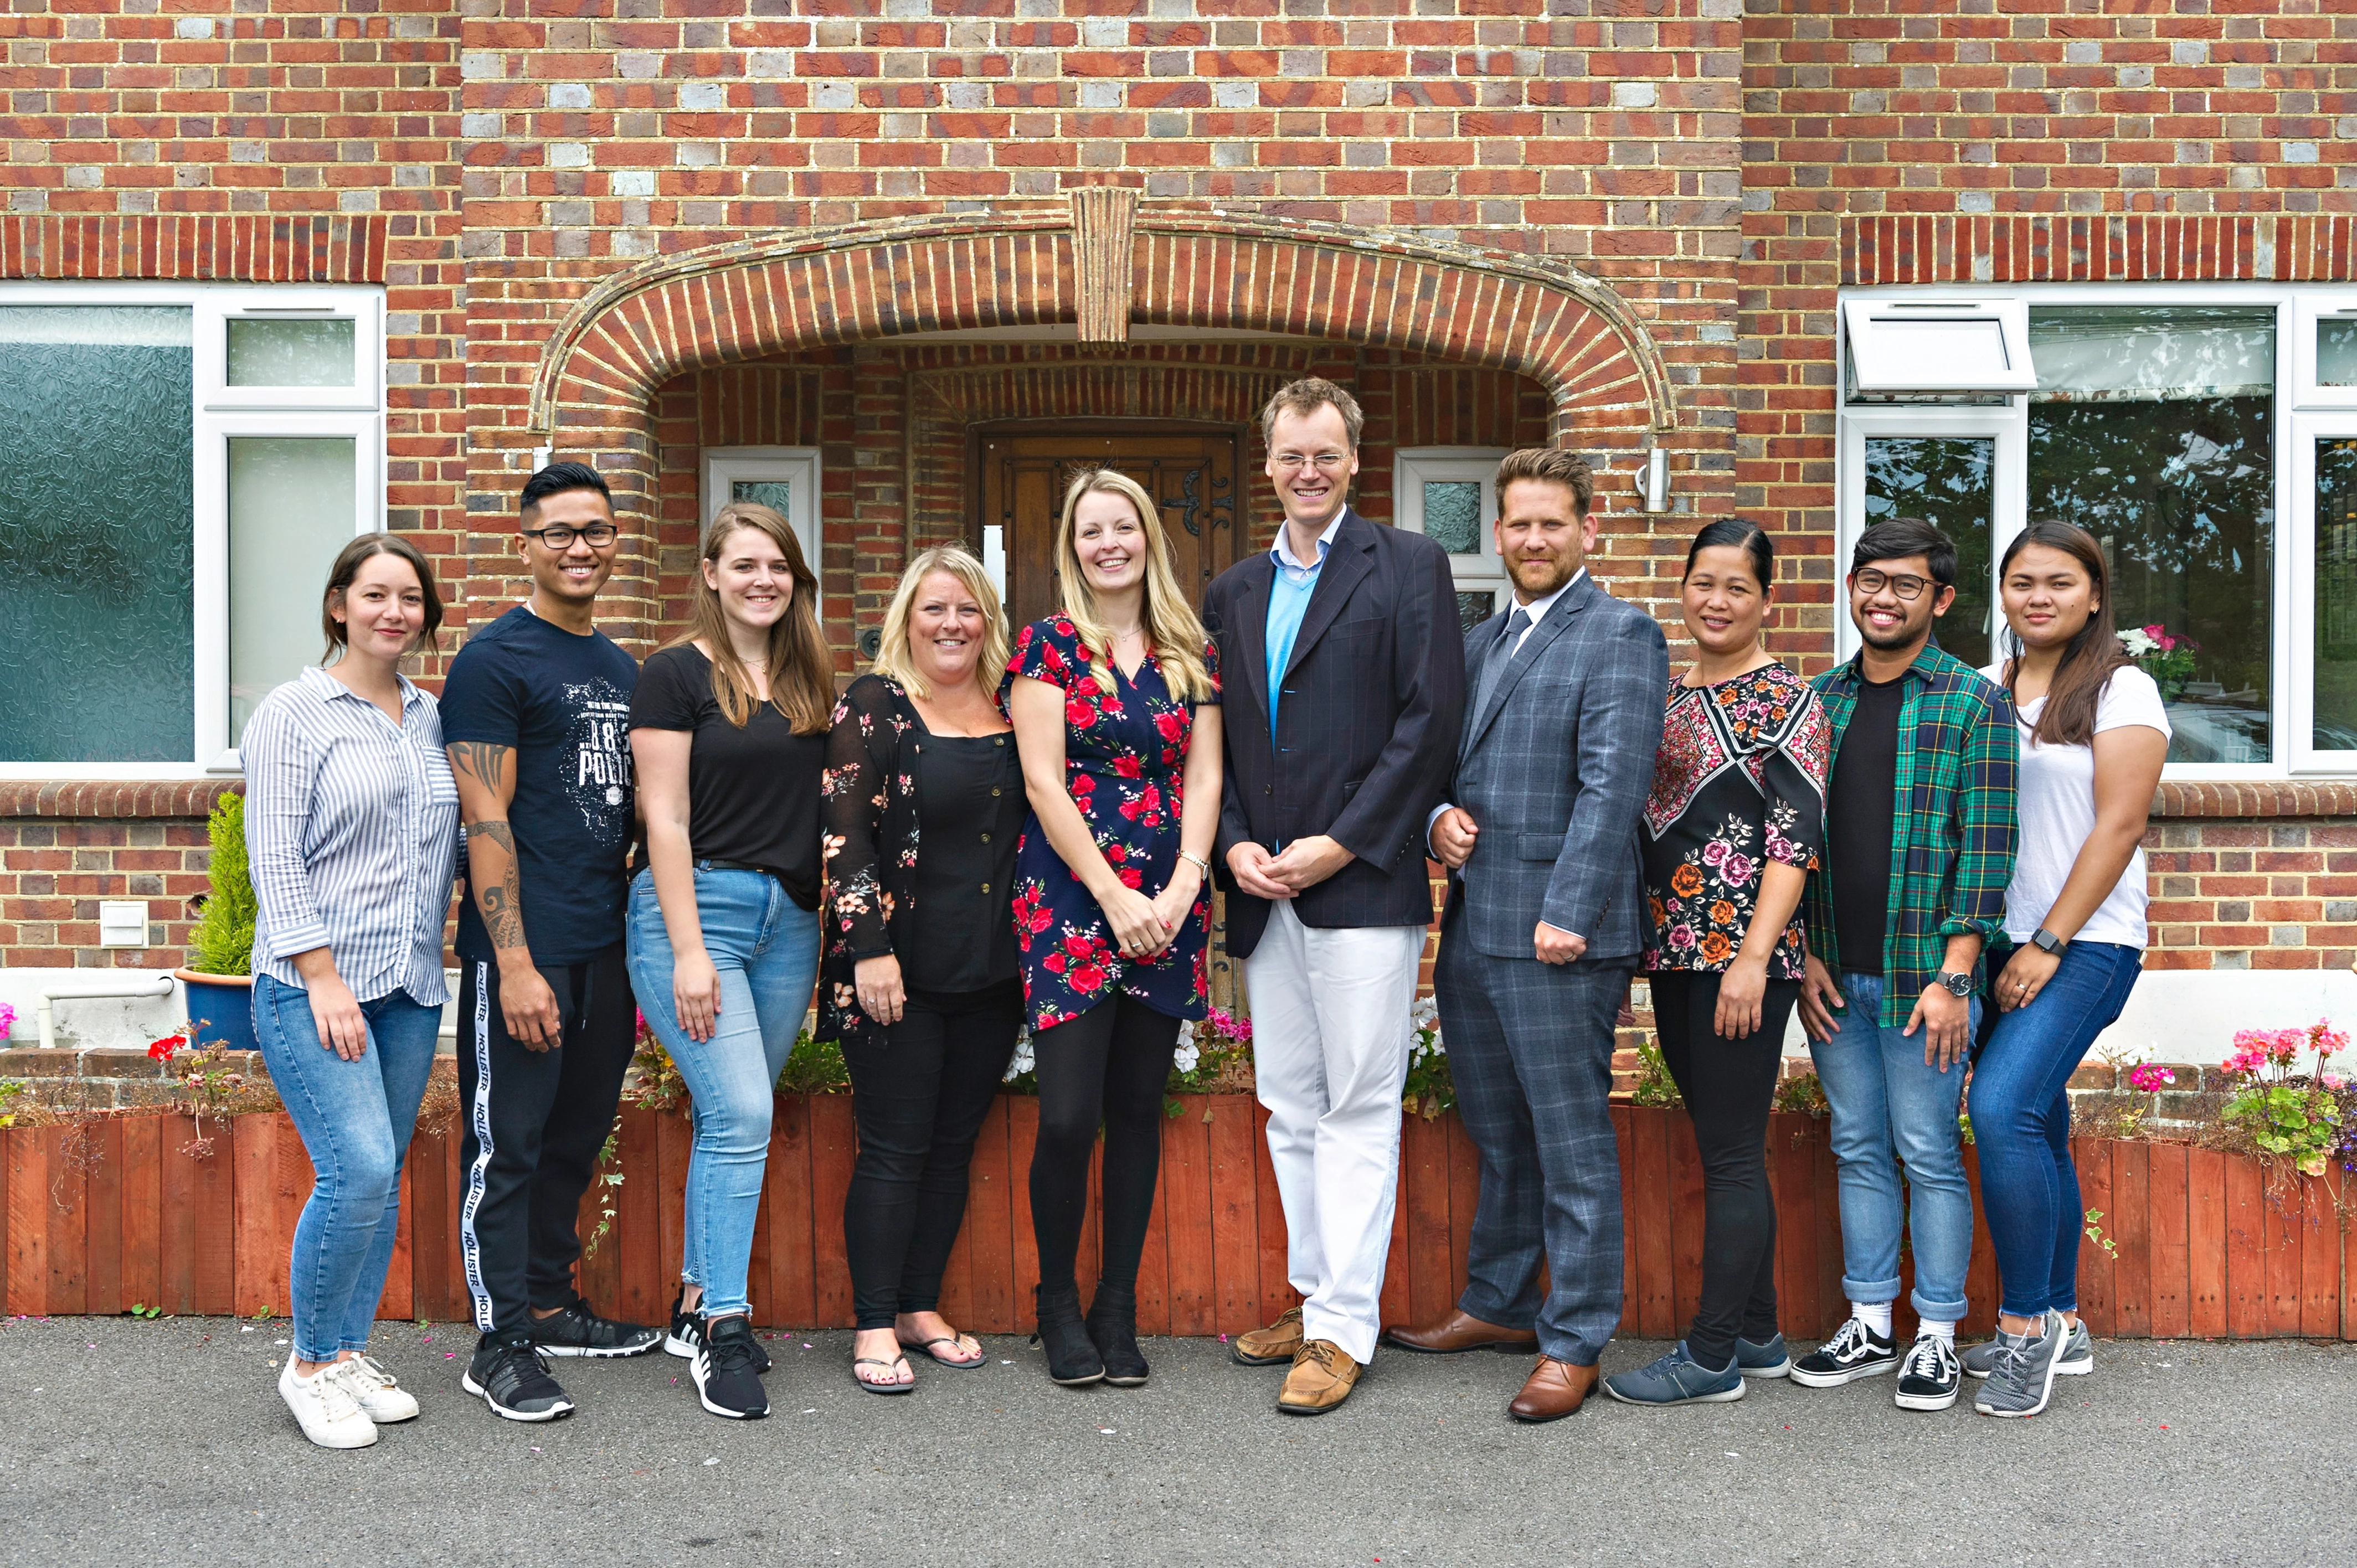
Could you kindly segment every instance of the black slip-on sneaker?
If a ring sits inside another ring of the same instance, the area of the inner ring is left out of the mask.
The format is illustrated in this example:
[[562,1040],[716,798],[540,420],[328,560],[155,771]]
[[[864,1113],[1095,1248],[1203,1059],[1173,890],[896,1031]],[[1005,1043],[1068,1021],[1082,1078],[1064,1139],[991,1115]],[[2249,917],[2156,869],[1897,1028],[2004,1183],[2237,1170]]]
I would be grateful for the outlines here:
[[701,1403],[709,1412],[725,1418],[745,1420],[765,1418],[770,1409],[756,1367],[759,1348],[748,1319],[739,1313],[702,1323],[697,1337],[697,1350],[690,1364]]
[[482,1398],[494,1412],[508,1420],[533,1423],[560,1419],[572,1413],[576,1406],[548,1370],[535,1345],[528,1337],[519,1336],[500,1340],[486,1337],[480,1342],[461,1381],[465,1391]]
[[654,1327],[599,1317],[579,1298],[553,1315],[533,1320],[530,1331],[534,1346],[544,1356],[599,1359],[633,1357],[651,1352],[663,1343],[665,1333]]

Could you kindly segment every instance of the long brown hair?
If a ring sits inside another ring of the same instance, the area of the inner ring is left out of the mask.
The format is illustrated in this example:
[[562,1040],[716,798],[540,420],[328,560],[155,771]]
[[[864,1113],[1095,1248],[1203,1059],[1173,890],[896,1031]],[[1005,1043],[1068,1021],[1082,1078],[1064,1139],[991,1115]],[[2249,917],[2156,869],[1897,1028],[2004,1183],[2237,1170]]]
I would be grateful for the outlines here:
[[[2030,738],[2038,744],[2076,746],[2092,743],[2099,703],[2113,671],[2133,663],[2110,623],[2112,609],[2106,565],[2100,542],[2084,529],[2053,519],[2033,521],[2009,542],[2001,558],[1998,575],[2000,585],[2020,550],[2035,544],[2070,555],[2089,576],[2093,602],[2087,621],[2064,649]],[[2014,650],[2005,664],[2005,685],[2012,695],[2022,650],[2018,635],[2013,635]]]
[[[776,545],[787,561],[793,589],[785,613],[769,629],[767,665],[770,705],[786,718],[797,735],[822,733],[829,727],[834,697],[832,658],[825,646],[817,614],[819,584],[791,526],[779,512],[757,502],[732,499],[719,509],[705,532],[699,561],[716,564],[729,538],[739,530],[756,530]],[[761,704],[755,683],[731,642],[719,593],[696,571],[689,630],[665,646],[677,647],[701,641],[709,651],[715,696],[726,718],[739,729],[748,725]]]
[[364,562],[379,554],[392,554],[411,564],[422,590],[423,625],[420,636],[408,650],[438,650],[438,631],[446,613],[430,563],[412,542],[393,532],[378,532],[359,535],[342,548],[331,567],[322,603],[322,625],[327,641],[322,665],[349,651],[348,623],[336,619],[334,609],[344,607],[345,598]]

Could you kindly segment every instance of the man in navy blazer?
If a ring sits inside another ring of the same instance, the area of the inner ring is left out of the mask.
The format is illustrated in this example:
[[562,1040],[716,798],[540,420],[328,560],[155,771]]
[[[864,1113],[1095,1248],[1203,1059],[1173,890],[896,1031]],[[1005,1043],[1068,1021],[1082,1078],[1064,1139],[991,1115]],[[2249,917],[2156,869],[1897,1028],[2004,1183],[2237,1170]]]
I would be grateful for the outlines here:
[[1392,1222],[1412,1004],[1432,908],[1425,854],[1426,824],[1453,767],[1464,699],[1461,637],[1447,554],[1425,536],[1368,523],[1345,503],[1363,418],[1349,392],[1314,378],[1282,388],[1263,413],[1268,470],[1286,515],[1274,548],[1229,568],[1206,592],[1203,619],[1218,641],[1226,703],[1224,799],[1218,843],[1229,951],[1244,961],[1254,1017],[1255,1072],[1288,1234],[1288,1276],[1305,1305],[1235,1342],[1237,1361],[1290,1368],[1277,1403],[1288,1413],[1319,1414],[1346,1400],[1380,1335],[1379,1301]]
[[[1440,1323],[1392,1332],[1393,1344],[1433,1353],[1491,1347],[1535,1329],[1539,1359],[1509,1413],[1533,1423],[1572,1413],[1597,1382],[1597,1361],[1619,1320],[1622,1293],[1621,1197],[1616,1139],[1608,1111],[1616,1015],[1646,940],[1648,919],[1636,832],[1662,736],[1669,664],[1665,639],[1651,614],[1604,593],[1584,568],[1598,538],[1589,465],[1573,452],[1542,447],[1511,454],[1497,471],[1497,548],[1513,580],[1514,607],[1468,635],[1464,657],[1472,691],[1448,805],[1433,813],[1429,842],[1452,874],[1435,979],[1441,1025],[1463,1121],[1480,1153],[1480,1189],[1469,1249],[1469,1287]],[[1537,1288],[1542,1258],[1551,1277],[1544,1303]]]

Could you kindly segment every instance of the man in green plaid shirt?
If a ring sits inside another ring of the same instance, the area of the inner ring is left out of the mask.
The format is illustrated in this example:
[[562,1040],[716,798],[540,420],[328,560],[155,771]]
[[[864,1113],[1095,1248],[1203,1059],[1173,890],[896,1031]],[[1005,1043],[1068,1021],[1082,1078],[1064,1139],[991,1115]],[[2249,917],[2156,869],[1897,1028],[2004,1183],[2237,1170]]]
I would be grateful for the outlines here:
[[[1963,1378],[1953,1334],[1962,1314],[1974,1222],[1957,1115],[1977,1013],[1982,950],[2000,930],[2016,853],[2018,740],[2007,693],[1931,642],[1934,623],[1955,599],[1956,550],[1946,535],[1922,520],[1896,519],[1867,528],[1857,542],[1847,583],[1850,612],[1863,643],[1859,655],[1814,681],[1834,733],[1825,854],[1809,880],[1806,906],[1810,952],[1799,1010],[1832,1116],[1850,1318],[1828,1343],[1794,1365],[1794,1382],[1826,1388],[1896,1369],[1899,1407],[1935,1411],[1953,1404]],[[1902,1359],[1892,1337],[1902,1222],[1913,1242],[1918,1337]]]

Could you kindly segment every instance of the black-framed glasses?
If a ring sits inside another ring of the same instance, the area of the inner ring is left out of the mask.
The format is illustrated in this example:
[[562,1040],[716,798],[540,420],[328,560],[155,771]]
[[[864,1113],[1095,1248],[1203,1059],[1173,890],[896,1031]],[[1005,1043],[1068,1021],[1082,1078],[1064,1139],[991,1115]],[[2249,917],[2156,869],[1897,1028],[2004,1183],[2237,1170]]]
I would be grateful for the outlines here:
[[1877,569],[1866,568],[1854,573],[1852,581],[1857,590],[1868,596],[1878,595],[1886,586],[1901,600],[1911,602],[1921,597],[1926,588],[1933,585],[1932,580],[1912,575],[1889,575]]
[[618,527],[610,523],[593,523],[578,529],[569,525],[552,525],[536,530],[521,530],[526,537],[534,539],[552,551],[568,550],[577,537],[584,540],[595,550],[611,545],[619,536]]

